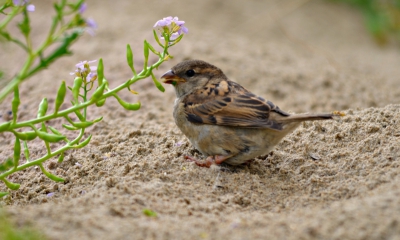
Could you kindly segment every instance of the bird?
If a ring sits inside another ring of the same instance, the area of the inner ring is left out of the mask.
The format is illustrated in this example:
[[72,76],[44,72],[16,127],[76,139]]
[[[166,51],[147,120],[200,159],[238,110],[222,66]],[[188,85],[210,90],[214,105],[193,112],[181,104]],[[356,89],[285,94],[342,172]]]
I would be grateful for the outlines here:
[[173,111],[173,115],[176,125],[189,140],[194,147],[205,156],[205,160],[186,155],[185,159],[201,167],[209,167],[223,163],[234,166],[244,164],[257,157],[270,153],[279,142],[288,134],[294,131],[303,121],[326,120],[331,120],[344,114],[338,111],[330,113],[314,114],[290,114],[282,110],[272,102],[254,94],[239,84],[229,79],[220,68],[201,60],[187,60],[177,64],[161,76],[162,83],[173,85],[176,95]]

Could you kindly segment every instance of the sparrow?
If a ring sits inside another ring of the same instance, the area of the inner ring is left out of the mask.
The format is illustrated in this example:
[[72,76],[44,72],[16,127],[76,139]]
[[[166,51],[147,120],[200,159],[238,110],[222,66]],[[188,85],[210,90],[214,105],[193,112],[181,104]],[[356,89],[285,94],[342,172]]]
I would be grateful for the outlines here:
[[238,165],[243,164],[259,156],[268,154],[285,136],[295,130],[303,121],[328,120],[343,114],[339,112],[320,114],[290,114],[282,110],[270,101],[255,95],[237,83],[228,79],[221,69],[209,63],[199,60],[187,60],[178,64],[161,76],[161,80],[165,83],[174,85],[176,96],[173,113],[176,125],[189,140],[193,146],[205,156],[205,160],[197,159],[191,156],[185,156],[186,159],[201,167],[209,167],[213,164],[225,163],[231,165]]

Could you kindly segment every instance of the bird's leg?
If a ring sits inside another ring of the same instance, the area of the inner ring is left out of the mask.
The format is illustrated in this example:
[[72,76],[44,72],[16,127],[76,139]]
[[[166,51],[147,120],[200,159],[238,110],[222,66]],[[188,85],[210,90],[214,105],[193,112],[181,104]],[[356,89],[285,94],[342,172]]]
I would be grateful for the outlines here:
[[205,159],[205,161],[200,160],[191,156],[184,155],[185,159],[191,162],[194,162],[197,166],[210,168],[209,167],[213,164],[217,164],[218,165],[220,164],[227,159],[231,157],[231,155],[225,156],[221,155],[209,156]]

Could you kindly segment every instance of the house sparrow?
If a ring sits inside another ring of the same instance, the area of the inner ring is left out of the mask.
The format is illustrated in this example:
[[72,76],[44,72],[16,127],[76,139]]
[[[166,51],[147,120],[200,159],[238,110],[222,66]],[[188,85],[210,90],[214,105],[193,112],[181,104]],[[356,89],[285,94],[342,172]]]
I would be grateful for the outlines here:
[[173,114],[176,124],[191,142],[193,146],[206,156],[205,161],[189,156],[184,156],[187,160],[195,162],[198,166],[209,167],[213,164],[219,164],[224,163],[232,165],[242,164],[258,156],[267,154],[281,141],[283,137],[291,132],[304,121],[323,120],[328,120],[341,115],[340,112],[324,114],[298,114],[292,115],[283,111],[271,102],[257,96],[238,84],[228,79],[219,68],[201,60],[190,60],[179,63],[160,77],[164,83],[172,84],[175,89],[176,97]]

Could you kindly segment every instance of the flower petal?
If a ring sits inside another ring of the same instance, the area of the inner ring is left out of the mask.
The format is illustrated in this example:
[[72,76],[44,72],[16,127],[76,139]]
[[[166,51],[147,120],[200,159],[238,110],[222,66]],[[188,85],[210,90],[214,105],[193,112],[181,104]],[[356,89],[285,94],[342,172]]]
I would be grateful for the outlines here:
[[34,12],[35,10],[35,6],[33,4],[29,4],[26,9],[27,9],[28,12]]
[[79,13],[82,14],[86,11],[87,7],[87,4],[86,3],[82,3],[79,8]]
[[170,36],[170,40],[172,41],[176,39],[176,37],[177,39],[180,34],[177,32],[175,33],[174,33]]

